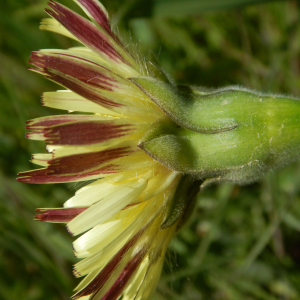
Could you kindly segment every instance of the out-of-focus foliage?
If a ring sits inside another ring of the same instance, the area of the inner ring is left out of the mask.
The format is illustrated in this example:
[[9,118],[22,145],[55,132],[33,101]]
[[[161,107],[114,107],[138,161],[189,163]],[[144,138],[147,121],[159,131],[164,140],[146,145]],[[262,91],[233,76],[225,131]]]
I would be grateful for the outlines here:
[[[226,184],[211,187],[199,194],[196,211],[189,223],[172,242],[162,278],[155,296],[156,300],[175,299],[194,300],[203,299],[227,300],[282,299],[287,300],[300,299],[300,163],[296,163],[271,174],[261,182],[253,185],[240,187]],[[54,34],[38,30],[38,21],[46,16],[42,9],[47,5],[45,0],[0,1],[0,78],[0,166],[0,214],[0,299],[9,300],[68,299],[76,283],[71,273],[71,264],[75,262],[72,252],[71,239],[63,225],[50,225],[33,221],[34,209],[38,207],[57,207],[70,197],[79,185],[27,185],[15,182],[16,172],[34,168],[29,162],[31,153],[45,152],[43,143],[24,140],[25,120],[51,114],[65,113],[41,107],[38,99],[41,92],[59,89],[56,85],[25,69],[30,51],[45,48],[66,48],[77,45],[72,41]],[[236,84],[266,92],[283,93],[300,97],[300,7],[297,1],[237,1],[257,4],[223,10],[225,4],[238,2],[233,0],[198,1],[198,3],[223,4],[218,10],[206,10],[188,7],[193,1],[175,1],[179,8],[183,3],[182,14],[170,12],[170,1],[104,0],[104,4],[114,17],[112,21],[121,33],[130,30],[131,34],[128,39],[133,40],[144,55],[150,55],[150,48],[156,55],[161,66],[180,83],[214,87]],[[63,0],[62,3],[80,11],[71,0]]]
[[234,8],[245,5],[261,3],[273,0],[201,0],[203,1],[195,0],[153,0],[153,16],[181,16],[185,14],[190,14],[201,13],[208,10],[218,10],[225,9]]

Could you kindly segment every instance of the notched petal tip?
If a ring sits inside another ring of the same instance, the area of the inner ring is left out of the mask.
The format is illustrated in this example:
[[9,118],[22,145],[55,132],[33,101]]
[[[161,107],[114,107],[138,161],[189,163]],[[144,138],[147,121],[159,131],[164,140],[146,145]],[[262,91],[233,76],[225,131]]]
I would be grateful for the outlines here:
[[89,207],[82,207],[80,208],[57,208],[59,209],[53,208],[47,208],[35,209],[37,210],[35,211],[40,213],[35,215],[35,220],[54,223],[66,223],[70,221],[80,214],[81,213]]
[[81,272],[78,272],[73,266],[73,273],[76,278],[79,278],[83,276],[79,273]]
[[30,183],[30,181],[29,177],[25,176],[23,178],[22,174],[23,173],[19,173],[16,175],[21,176],[22,176],[22,177],[18,177],[15,179],[19,182],[24,183]]

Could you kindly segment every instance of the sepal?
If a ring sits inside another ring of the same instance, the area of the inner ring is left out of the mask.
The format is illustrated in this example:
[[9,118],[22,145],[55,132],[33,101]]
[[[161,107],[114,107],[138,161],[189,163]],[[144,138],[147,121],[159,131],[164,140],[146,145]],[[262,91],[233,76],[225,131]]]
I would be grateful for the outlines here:
[[[203,133],[213,133],[230,130],[238,126],[237,121],[229,115],[220,115],[217,106],[221,105],[224,99],[224,95],[221,95],[213,93],[199,94],[186,87],[177,87],[164,81],[148,77],[137,77],[129,79],[158,105],[171,119],[184,128]],[[225,97],[231,96],[229,90],[228,93]],[[235,106],[230,109],[234,110]],[[232,96],[236,98],[236,95]]]
[[175,223],[180,217],[181,219],[178,225],[177,230],[179,230],[186,222],[189,218],[193,210],[195,203],[195,198],[200,188],[200,181],[188,175],[183,175],[180,180],[178,184],[177,188],[172,199],[172,202],[169,208],[168,214],[166,219],[161,226],[162,230],[163,229],[170,227]]

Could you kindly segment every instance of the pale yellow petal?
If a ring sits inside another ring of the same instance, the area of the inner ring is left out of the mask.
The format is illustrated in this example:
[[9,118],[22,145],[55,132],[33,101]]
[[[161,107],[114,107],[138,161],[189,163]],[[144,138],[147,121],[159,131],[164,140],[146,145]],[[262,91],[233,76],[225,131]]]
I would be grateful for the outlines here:
[[81,258],[86,257],[95,253],[103,249],[107,245],[115,240],[119,239],[119,235],[133,222],[137,215],[144,207],[146,203],[142,203],[125,209],[121,211],[114,215],[105,222],[101,224],[96,226],[76,240],[73,244],[76,256]]
[[146,256],[141,263],[135,275],[130,282],[126,288],[127,289],[124,289],[122,300],[130,300],[135,299],[136,295],[140,288],[144,280],[148,270],[150,262],[149,263],[149,258],[150,257]]
[[147,181],[141,178],[139,180],[128,186],[126,186],[116,191],[95,204],[83,212],[72,220],[67,224],[68,229],[73,235],[77,235],[101,223],[106,220],[113,215],[135,200],[142,192],[147,186]]
[[57,33],[65,36],[75,40],[79,42],[79,40],[72,34],[62,25],[56,20],[52,18],[46,18],[41,20],[40,28],[41,30],[45,30]]
[[43,93],[42,101],[43,105],[49,107],[58,109],[67,110],[70,112],[74,111],[85,112],[95,113],[115,117],[119,117],[119,114],[104,107],[89,100],[69,90],[59,90],[55,92],[47,92]]

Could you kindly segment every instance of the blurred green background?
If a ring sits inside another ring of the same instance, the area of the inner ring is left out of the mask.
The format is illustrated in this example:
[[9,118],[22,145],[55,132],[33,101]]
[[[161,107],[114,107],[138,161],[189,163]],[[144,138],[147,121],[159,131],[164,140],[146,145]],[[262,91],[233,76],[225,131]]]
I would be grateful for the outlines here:
[[[38,29],[39,20],[47,16],[43,11],[47,0],[12,0],[0,2],[0,99],[1,103],[0,120],[0,300],[48,300],[69,299],[76,282],[71,272],[72,264],[76,262],[72,252],[71,239],[63,225],[47,224],[32,221],[36,207],[58,207],[72,195],[81,184],[28,185],[15,182],[16,173],[34,168],[29,161],[31,153],[46,152],[43,143],[30,141],[24,138],[26,120],[52,114],[65,113],[40,106],[39,96],[42,92],[56,90],[58,86],[27,70],[30,51],[45,48],[66,48],[76,45],[73,41],[53,33],[43,32]],[[175,237],[168,252],[163,274],[154,299],[195,300],[252,300],[256,299],[281,300],[300,299],[300,163],[296,162],[281,170],[272,173],[259,183],[242,187],[226,184],[210,187],[198,197],[196,210],[188,225]],[[134,42],[146,57],[151,49],[157,55],[160,65],[179,83],[211,87],[218,87],[226,85],[240,85],[266,92],[283,93],[300,97],[300,3],[295,1],[221,0],[104,0],[104,4],[112,16],[112,23],[121,33],[130,32],[126,39]],[[64,4],[80,12],[72,0],[60,0]]]

